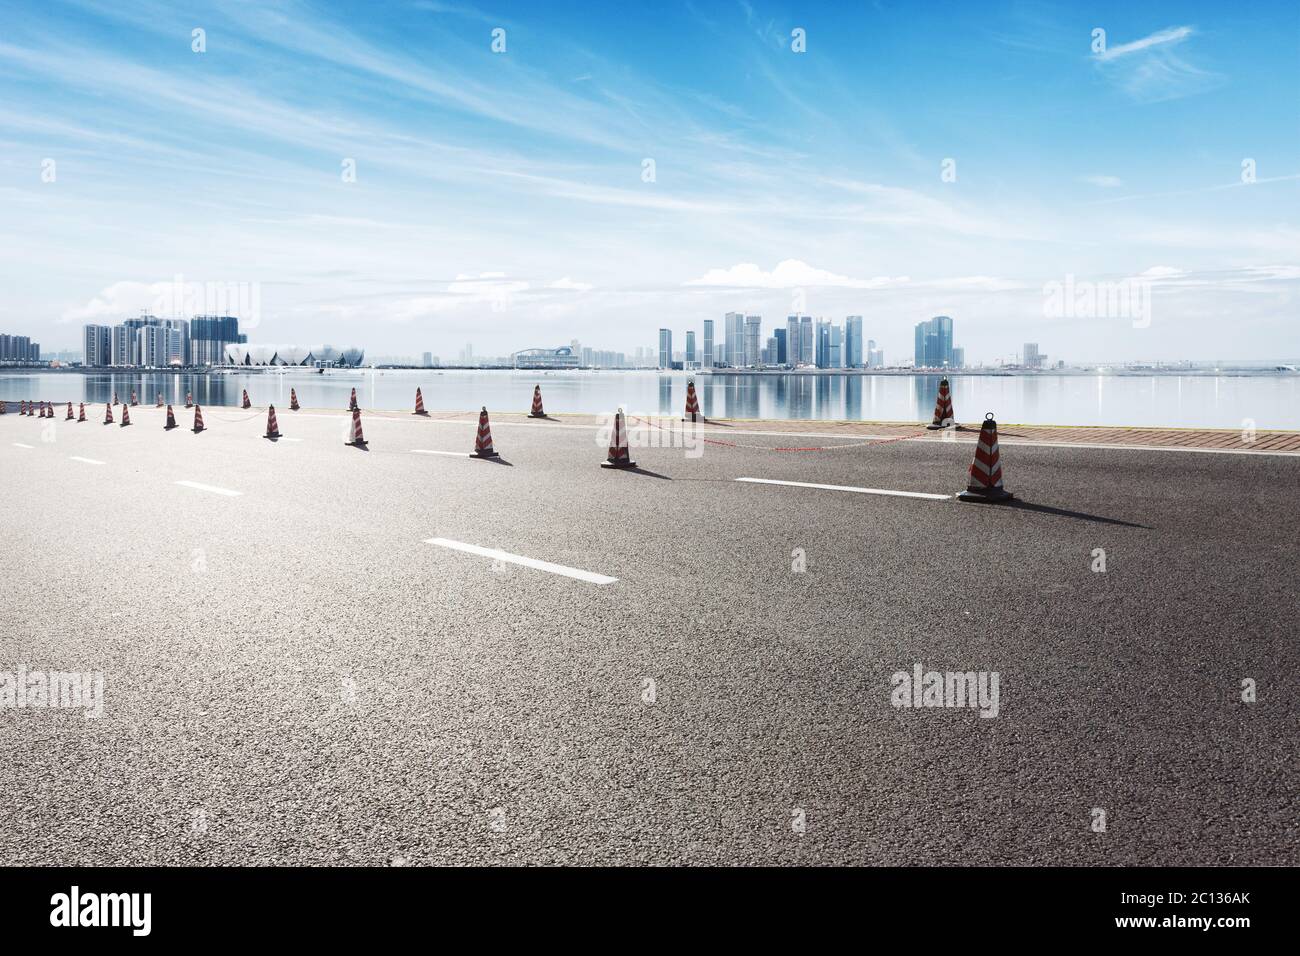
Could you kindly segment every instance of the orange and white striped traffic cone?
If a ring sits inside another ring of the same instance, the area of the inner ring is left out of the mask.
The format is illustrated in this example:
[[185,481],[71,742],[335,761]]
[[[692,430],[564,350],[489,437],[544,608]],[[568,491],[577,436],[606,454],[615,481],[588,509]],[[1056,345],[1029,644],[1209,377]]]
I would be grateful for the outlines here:
[[636,467],[636,462],[631,460],[624,414],[624,410],[620,407],[616,413],[611,436],[607,460],[601,463],[602,468],[618,468],[623,469]]
[[82,422],[86,421],[85,412],[85,407],[84,403],[79,403],[79,413],[78,422]]
[[135,390],[132,390],[131,395],[130,406],[134,407],[138,405],[137,396]]
[[194,409],[194,421],[192,429],[192,433],[199,433],[205,430],[205,426],[202,415],[201,406],[195,404]]
[[694,384],[693,379],[688,379],[685,408],[685,417],[681,420],[694,423],[703,420],[703,416],[700,413],[699,406]]
[[156,408],[163,408],[164,406],[163,396],[161,391],[157,392]]
[[532,407],[528,417],[537,418],[545,418],[546,416],[543,407],[540,385],[536,385],[532,402]]
[[996,420],[990,411],[982,425],[974,458],[969,470],[968,488],[957,496],[959,500],[991,503],[1002,502],[1015,497],[1003,488]]
[[251,408],[251,403],[249,399],[248,393],[246,389],[243,390],[242,404],[242,408],[247,409]]
[[425,408],[420,387],[417,387],[415,399],[415,409],[413,415],[428,416],[428,413]]
[[275,440],[281,437],[278,426],[274,405],[268,405],[268,412],[267,429],[264,437],[268,439]]
[[104,424],[113,424],[114,421],[111,404],[106,404],[106,410]]
[[171,430],[178,427],[175,419],[172,405],[168,404],[166,407],[166,420],[164,430]]
[[193,407],[192,394],[187,392],[185,404],[186,409]]
[[485,405],[481,410],[475,445],[475,450],[470,457],[483,458],[492,458],[499,457],[499,453],[494,450],[488,414]]
[[357,400],[356,390],[354,386],[351,390],[351,394],[348,409],[350,411],[356,410],[359,408]]
[[296,394],[296,389],[291,387],[291,397],[290,410],[295,411],[299,410],[300,408]]
[[951,427],[955,425],[954,413],[951,399],[948,379],[944,377],[939,383],[937,399],[932,423],[925,427],[929,430],[934,430]]
[[40,406],[39,417],[43,419],[51,416],[52,414],[50,410],[48,402],[42,402]]
[[122,410],[122,419],[120,423],[120,427],[125,427],[131,425],[129,413],[129,408],[127,405],[123,405]]
[[359,408],[352,410],[352,420],[349,439],[345,444],[355,447],[361,448],[365,448],[368,443],[364,438],[363,434]]
[[72,403],[69,401],[67,404],[66,416],[65,420],[74,420],[74,415],[72,407]]

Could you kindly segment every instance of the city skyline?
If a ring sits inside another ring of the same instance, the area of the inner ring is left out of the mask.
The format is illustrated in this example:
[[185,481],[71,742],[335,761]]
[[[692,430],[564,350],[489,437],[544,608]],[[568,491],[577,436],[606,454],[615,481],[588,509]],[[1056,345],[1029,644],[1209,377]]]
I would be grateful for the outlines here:
[[[451,354],[468,338],[489,355],[583,339],[631,354],[662,327],[724,315],[862,315],[889,356],[908,354],[915,322],[940,314],[962,318],[969,363],[991,363],[1039,337],[1075,360],[1290,359],[1300,352],[1291,318],[1300,286],[1300,233],[1285,203],[1295,195],[1300,133],[1274,120],[1292,107],[1282,76],[1295,74],[1297,11],[1283,5],[1227,14],[1210,5],[1104,5],[1086,13],[1006,4],[971,10],[808,10],[747,3],[606,11],[397,4],[352,17],[345,5],[296,3],[263,8],[61,3],[13,10],[0,49],[0,130],[10,145],[0,163],[0,195],[8,215],[0,325],[56,351],[78,346],[84,323],[113,324],[152,306],[178,281],[243,284],[258,291],[257,311],[243,322],[253,342],[359,341],[372,353]],[[404,42],[414,35],[437,62],[412,58]],[[1099,287],[1130,282],[1119,299]]]

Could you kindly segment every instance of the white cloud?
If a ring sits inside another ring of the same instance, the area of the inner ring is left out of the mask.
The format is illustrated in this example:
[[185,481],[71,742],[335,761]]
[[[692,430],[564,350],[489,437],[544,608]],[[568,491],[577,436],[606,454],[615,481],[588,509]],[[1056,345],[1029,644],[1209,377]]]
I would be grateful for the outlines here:
[[1190,26],[1180,26],[1159,31],[1141,39],[1128,43],[1110,47],[1096,56],[1101,60],[1113,60],[1155,47],[1179,43],[1194,33]]
[[788,259],[780,262],[769,273],[753,263],[740,263],[726,269],[710,269],[702,277],[683,283],[687,286],[703,286],[764,289],[788,289],[808,287],[828,287],[862,289],[877,289],[893,287],[909,282],[908,277],[876,277],[869,279],[857,279],[816,268],[800,260]]
[[565,276],[550,283],[548,288],[552,289],[585,292],[593,288],[593,284],[576,281],[567,276]]
[[1082,178],[1083,181],[1092,185],[1104,188],[1115,188],[1123,185],[1123,181],[1119,178],[1111,175],[1089,175]]

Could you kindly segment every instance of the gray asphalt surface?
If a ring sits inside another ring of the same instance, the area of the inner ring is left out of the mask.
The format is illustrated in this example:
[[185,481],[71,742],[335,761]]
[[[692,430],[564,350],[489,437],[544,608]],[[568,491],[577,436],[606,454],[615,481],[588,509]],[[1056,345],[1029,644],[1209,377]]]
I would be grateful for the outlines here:
[[[101,426],[102,406],[83,425],[0,416],[0,465],[6,490],[0,604],[0,670],[103,670],[107,701],[99,721],[67,709],[0,710],[6,785],[0,804],[0,864],[444,864],[449,863],[1300,864],[1300,651],[1296,642],[1297,458],[1004,445],[1005,481],[1025,506],[1008,508],[735,482],[742,476],[951,494],[964,487],[971,445],[904,442],[803,453],[708,446],[700,459],[669,448],[634,448],[643,473],[604,471],[595,431],[547,421],[493,426],[504,464],[410,452],[472,449],[473,424],[366,415],[367,452],[343,446],[343,413],[278,411],[286,442],[263,441],[264,411],[205,408],[209,432],[161,431],[161,411],[134,408],[132,428]],[[924,669],[998,671],[1000,713],[891,707],[892,673]],[[618,577],[604,587],[424,543],[435,536]],[[242,493],[232,498],[175,483],[189,480]],[[1258,702],[1241,702],[1242,679],[1257,681]],[[807,572],[791,572],[795,548],[805,549]],[[1095,548],[1106,549],[1107,572],[1092,572]],[[1094,807],[1106,811],[1106,832],[1093,832]],[[789,437],[746,438],[751,444],[790,445]]]

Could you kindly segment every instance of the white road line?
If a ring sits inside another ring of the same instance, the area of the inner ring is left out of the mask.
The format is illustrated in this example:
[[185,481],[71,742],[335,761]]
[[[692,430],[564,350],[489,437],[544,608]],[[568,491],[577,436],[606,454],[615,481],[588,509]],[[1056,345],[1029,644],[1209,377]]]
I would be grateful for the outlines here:
[[70,460],[72,460],[94,465],[104,465],[105,462],[89,458],[78,456],[70,456]]
[[849,486],[845,486],[745,477],[734,479],[743,482],[800,487],[816,489],[913,498],[932,500],[944,500],[952,498],[952,495],[914,492]]
[[182,486],[226,496],[240,496],[242,492],[222,488],[196,482],[182,480],[174,483]]
[[35,447],[29,445],[17,442],[11,443],[16,447],[32,450]]
[[519,565],[580,580],[597,585],[607,585],[617,582],[617,578],[513,554],[499,550],[486,548],[442,538],[427,539],[425,543]]
[[419,449],[412,449],[411,453],[417,454],[438,455],[456,457],[471,457],[470,453]]

